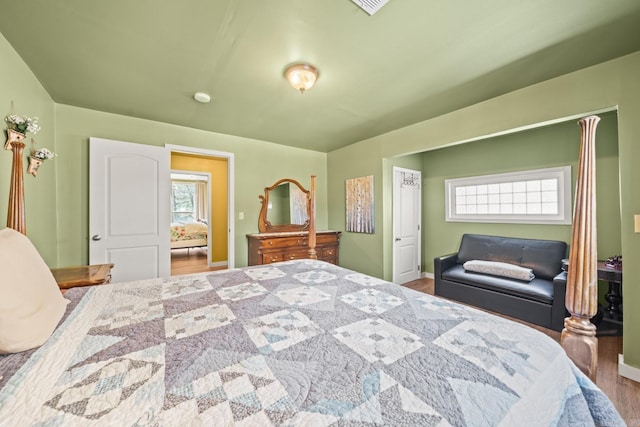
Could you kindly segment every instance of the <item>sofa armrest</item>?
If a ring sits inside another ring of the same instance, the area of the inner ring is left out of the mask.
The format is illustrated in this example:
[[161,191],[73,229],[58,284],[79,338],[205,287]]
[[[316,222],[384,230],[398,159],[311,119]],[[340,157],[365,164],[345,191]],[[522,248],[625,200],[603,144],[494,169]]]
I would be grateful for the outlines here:
[[569,314],[566,308],[566,298],[567,272],[563,271],[554,277],[553,281],[554,295],[552,306],[552,320],[551,318],[552,329],[560,331],[564,328],[564,319],[569,316]]
[[453,253],[434,258],[434,278],[440,279],[442,272],[448,269],[453,266],[457,263],[458,253]]

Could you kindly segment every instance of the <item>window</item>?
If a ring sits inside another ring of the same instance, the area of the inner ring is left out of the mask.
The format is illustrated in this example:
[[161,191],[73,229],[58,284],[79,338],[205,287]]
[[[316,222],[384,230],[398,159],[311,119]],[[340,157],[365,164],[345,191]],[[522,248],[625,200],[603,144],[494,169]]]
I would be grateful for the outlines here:
[[486,222],[552,224],[571,224],[571,166],[552,168],[445,180],[446,220],[454,222]]
[[196,222],[195,214],[196,210],[195,206],[196,182],[180,181],[172,181],[171,204],[172,202],[172,222],[177,223]]
[[171,219],[172,223],[208,222],[208,183],[209,179],[208,175],[202,174],[191,174],[185,173],[171,172]]

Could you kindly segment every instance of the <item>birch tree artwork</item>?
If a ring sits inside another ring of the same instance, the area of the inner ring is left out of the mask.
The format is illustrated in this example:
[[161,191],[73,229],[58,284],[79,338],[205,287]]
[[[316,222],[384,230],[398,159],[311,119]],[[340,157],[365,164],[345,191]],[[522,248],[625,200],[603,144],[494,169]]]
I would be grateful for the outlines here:
[[346,232],[374,233],[375,222],[374,219],[374,178],[372,174],[371,176],[356,178],[346,180]]

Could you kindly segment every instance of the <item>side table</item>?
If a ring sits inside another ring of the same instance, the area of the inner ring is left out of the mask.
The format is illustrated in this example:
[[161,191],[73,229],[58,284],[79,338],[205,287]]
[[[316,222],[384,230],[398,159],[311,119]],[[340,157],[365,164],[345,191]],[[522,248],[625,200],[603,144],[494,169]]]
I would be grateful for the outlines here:
[[63,294],[68,289],[75,287],[106,284],[110,282],[111,276],[111,270],[115,264],[98,264],[94,265],[78,266],[50,269]]
[[622,335],[623,314],[622,309],[622,267],[610,267],[606,265],[604,261],[598,261],[598,280],[608,281],[608,291],[605,296],[605,299],[608,303],[608,307],[603,308],[601,321],[597,325],[597,336],[617,336]]
[[[597,279],[608,282],[608,291],[605,296],[605,299],[608,303],[608,307],[604,308],[598,304],[598,311],[591,321],[597,328],[596,336],[622,336],[623,317],[622,308],[622,267],[610,267],[606,265],[605,261],[597,261]],[[568,272],[568,260],[562,259],[562,269]]]

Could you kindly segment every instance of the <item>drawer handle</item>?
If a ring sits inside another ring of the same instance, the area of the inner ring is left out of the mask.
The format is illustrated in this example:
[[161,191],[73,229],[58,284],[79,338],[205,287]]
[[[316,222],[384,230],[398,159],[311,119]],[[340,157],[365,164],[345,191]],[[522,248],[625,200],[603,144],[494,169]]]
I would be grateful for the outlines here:
[[271,263],[272,262],[276,262],[277,261],[277,257],[274,257],[270,258]]
[[273,241],[268,241],[269,246],[270,245],[273,245]]
[[294,260],[295,258],[294,254],[293,256],[292,254],[290,257],[290,260]]

